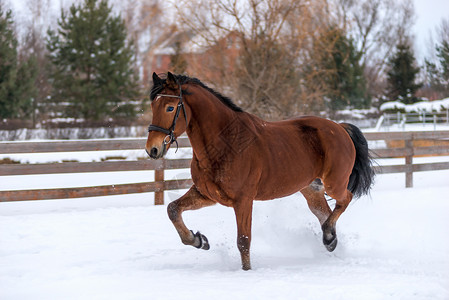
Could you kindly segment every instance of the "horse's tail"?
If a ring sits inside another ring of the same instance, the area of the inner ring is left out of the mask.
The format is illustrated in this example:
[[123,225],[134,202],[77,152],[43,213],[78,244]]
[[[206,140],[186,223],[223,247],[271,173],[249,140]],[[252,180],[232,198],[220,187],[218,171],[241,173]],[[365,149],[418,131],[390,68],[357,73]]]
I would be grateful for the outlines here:
[[348,188],[351,192],[355,198],[357,198],[365,194],[368,194],[371,187],[374,182],[374,178],[375,174],[373,167],[373,160],[370,154],[368,147],[367,141],[362,133],[359,128],[354,125],[347,123],[342,123],[343,128],[346,130],[351,138],[356,150],[356,154],[354,166],[351,174],[349,179]]

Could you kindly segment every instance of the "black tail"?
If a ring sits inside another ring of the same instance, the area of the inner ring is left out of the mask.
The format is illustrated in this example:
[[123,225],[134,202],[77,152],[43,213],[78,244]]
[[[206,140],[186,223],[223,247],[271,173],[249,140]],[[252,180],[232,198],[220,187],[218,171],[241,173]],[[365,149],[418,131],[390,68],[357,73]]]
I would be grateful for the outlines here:
[[373,161],[369,151],[367,142],[363,134],[357,126],[347,123],[342,123],[342,125],[348,133],[352,140],[356,150],[356,156],[354,166],[351,174],[349,180],[348,188],[351,192],[355,198],[357,198],[365,194],[368,194],[371,187],[374,182],[375,173],[372,165]]

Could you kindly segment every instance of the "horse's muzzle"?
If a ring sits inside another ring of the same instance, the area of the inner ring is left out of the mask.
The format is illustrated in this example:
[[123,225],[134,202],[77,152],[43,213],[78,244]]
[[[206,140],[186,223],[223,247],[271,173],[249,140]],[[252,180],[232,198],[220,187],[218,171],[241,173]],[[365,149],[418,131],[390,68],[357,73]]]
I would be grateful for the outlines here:
[[150,158],[155,159],[159,159],[163,157],[166,153],[167,149],[165,144],[160,148],[153,146],[149,151],[146,147],[145,150],[147,154],[148,154]]

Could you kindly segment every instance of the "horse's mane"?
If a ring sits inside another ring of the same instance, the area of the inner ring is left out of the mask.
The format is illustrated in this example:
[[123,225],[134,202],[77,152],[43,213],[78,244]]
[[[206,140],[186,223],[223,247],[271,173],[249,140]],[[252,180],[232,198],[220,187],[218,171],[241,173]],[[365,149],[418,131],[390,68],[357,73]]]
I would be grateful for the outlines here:
[[[234,111],[241,112],[244,111],[239,107],[229,98],[223,95],[209,87],[196,78],[189,77],[185,75],[174,75],[179,84],[192,84],[197,85],[205,89],[211,93],[216,97],[224,104]],[[166,82],[166,76],[163,76],[161,81],[155,83],[152,87],[150,93],[150,100],[153,101],[156,97],[163,89]],[[183,91],[182,93],[189,94],[188,91]]]

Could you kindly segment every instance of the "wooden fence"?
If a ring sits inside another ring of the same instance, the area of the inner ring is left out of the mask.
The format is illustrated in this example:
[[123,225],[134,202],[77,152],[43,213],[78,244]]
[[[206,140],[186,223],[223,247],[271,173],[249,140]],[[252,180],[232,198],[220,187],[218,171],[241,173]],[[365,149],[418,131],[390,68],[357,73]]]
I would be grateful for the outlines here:
[[[127,184],[116,184],[103,186],[68,188],[0,191],[0,202],[32,200],[57,199],[88,197],[136,193],[149,192],[155,192],[155,204],[164,204],[164,190],[188,189],[192,184],[192,179],[174,180],[164,180],[164,170],[190,168],[190,159],[175,159],[147,160],[124,161],[84,162],[72,162],[37,164],[0,164],[0,176],[16,175],[72,173],[94,172],[155,170],[155,182],[150,182]],[[373,149],[375,156],[380,158],[399,157],[405,157],[406,163],[402,165],[382,166],[376,166],[376,172],[381,174],[390,173],[406,173],[406,186],[410,188],[413,184],[413,172],[449,169],[449,162],[418,164],[413,164],[413,156],[421,156],[449,154],[449,131],[434,131],[430,132],[400,132],[368,133],[364,134],[368,140],[383,140],[388,144],[392,141],[402,141],[403,145],[381,149]],[[12,142],[0,143],[0,154],[90,151],[123,150],[143,149],[146,139],[124,139],[122,140],[99,140],[44,142]],[[187,138],[179,138],[179,147],[191,147]],[[434,145],[421,147],[418,141],[433,141]]]
[[413,187],[413,173],[423,171],[442,170],[449,169],[449,162],[413,164],[413,156],[426,156],[449,155],[449,131],[422,131],[420,132],[387,132],[365,133],[366,138],[371,141],[382,140],[386,142],[388,148],[382,149],[372,149],[375,158],[405,157],[405,164],[398,165],[376,166],[375,169],[378,174],[399,173],[406,173],[405,183],[406,187]]
[[[0,164],[0,176],[13,175],[49,174],[124,171],[155,170],[155,182],[149,182],[126,184],[114,184],[102,186],[50,189],[0,191],[0,202],[13,201],[57,199],[89,197],[149,192],[155,192],[155,204],[164,204],[164,190],[173,190],[189,188],[192,184],[192,179],[176,180],[164,180],[164,170],[190,168],[190,159],[180,159],[172,160],[166,159],[156,160],[144,159],[146,160],[124,161],[80,162],[71,162],[36,164]],[[0,154],[25,153],[69,152],[84,151],[130,150],[143,149],[146,139],[106,140],[67,141],[49,142],[14,142],[0,143]],[[180,147],[191,147],[187,138],[178,139]]]

